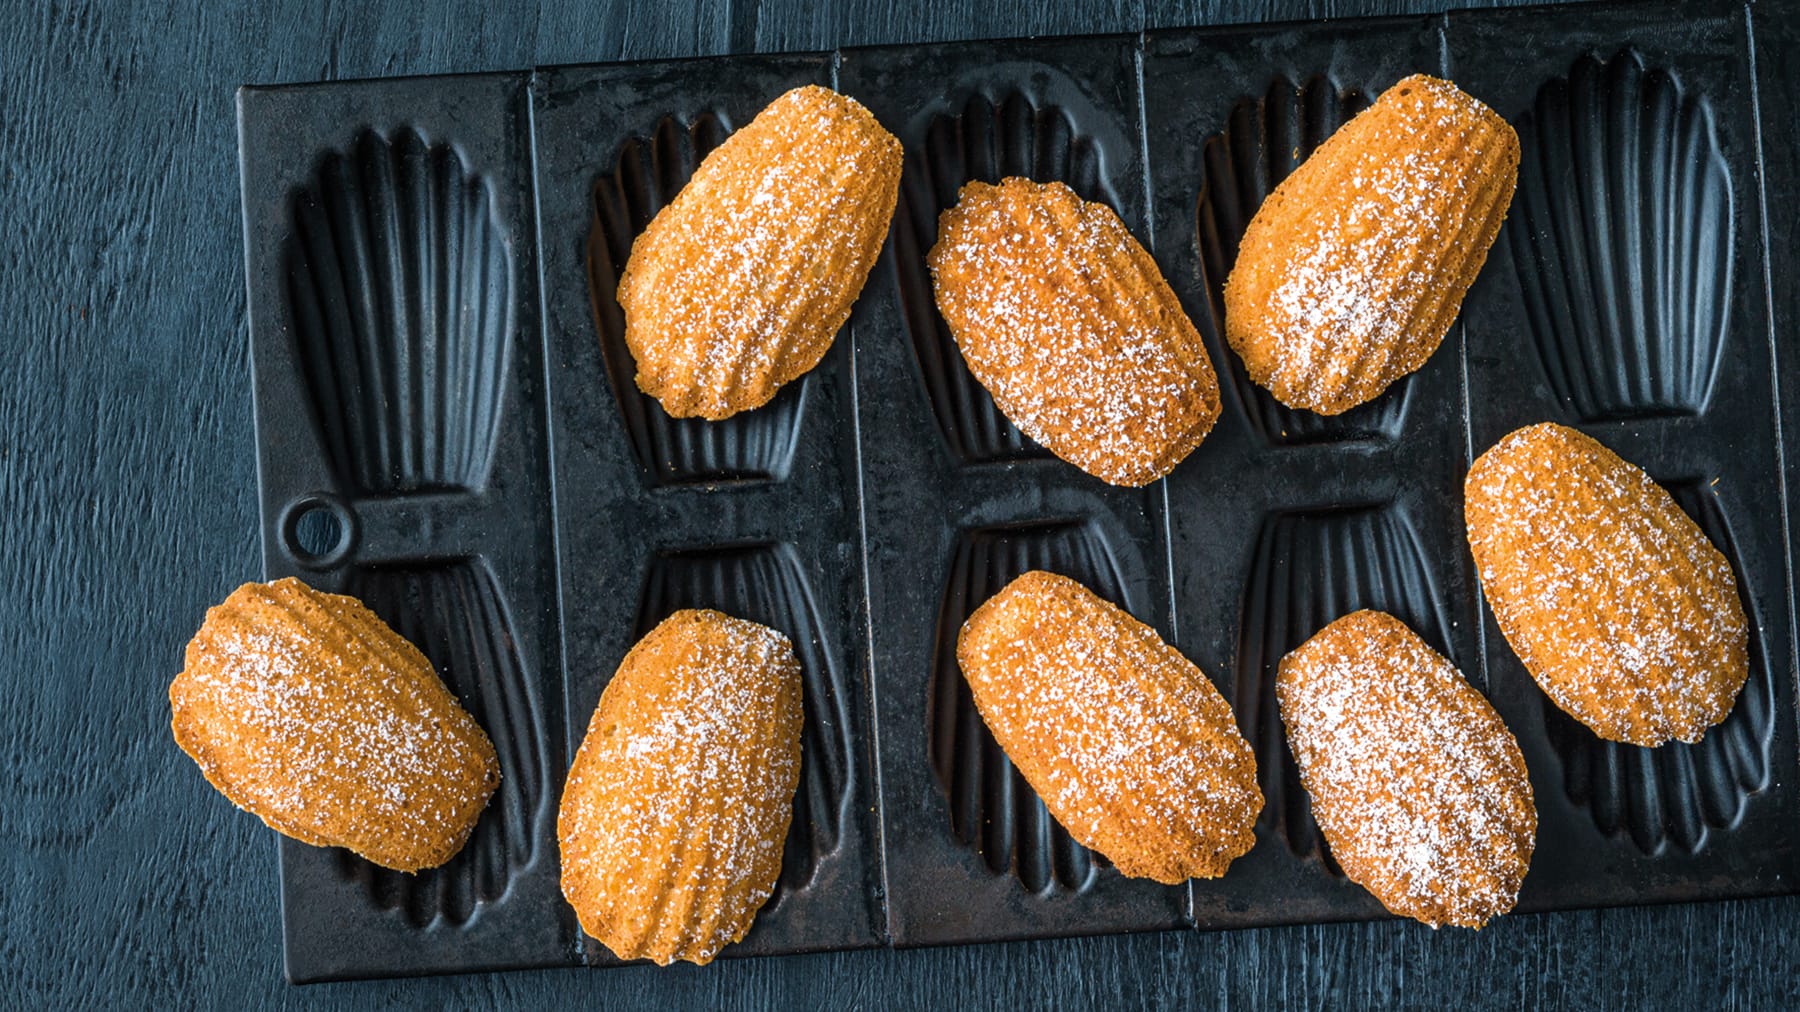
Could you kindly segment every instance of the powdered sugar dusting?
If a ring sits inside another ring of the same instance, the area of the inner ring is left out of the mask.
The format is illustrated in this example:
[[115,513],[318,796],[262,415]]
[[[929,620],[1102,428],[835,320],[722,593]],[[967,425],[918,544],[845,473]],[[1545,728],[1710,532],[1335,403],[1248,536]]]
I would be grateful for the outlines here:
[[1287,405],[1332,415],[1373,398],[1395,380],[1419,368],[1438,347],[1499,228],[1514,187],[1518,157],[1517,138],[1501,118],[1448,82],[1417,74],[1400,82],[1333,136],[1268,198],[1247,229],[1226,292],[1228,337],[1254,379]]
[[957,656],[980,713],[1008,755],[1072,837],[1108,856],[1123,873],[1171,882],[1218,875],[1254,843],[1252,828],[1262,805],[1252,752],[1237,730],[1226,702],[1203,674],[1150,629],[1071,579],[1039,571],[1024,574],[977,610],[962,629]]
[[345,846],[382,865],[410,871],[441,864],[460,849],[499,781],[498,763],[487,737],[449,693],[423,656],[353,598],[316,593],[295,579],[245,585],[214,609],[188,648],[186,668],[170,689],[177,740],[221,792],[278,830],[314,844]]
[[717,419],[762,404],[782,385],[815,366],[846,319],[876,257],[896,203],[902,154],[899,143],[859,103],[818,86],[787,91],[707,157],[675,200],[658,214],[634,245],[617,294],[627,322],[626,340],[639,367],[638,383],[675,415]]
[[631,651],[603,695],[566,784],[559,823],[563,860],[563,890],[588,931],[624,958],[648,957],[663,965],[677,958],[703,963],[745,933],[776,882],[800,769],[800,690],[798,662],[786,637],[767,627],[711,611],[680,611],[663,622]]
[[1315,816],[1345,874],[1372,891],[1390,909],[1428,923],[1477,927],[1513,906],[1534,849],[1536,814],[1524,761],[1515,740],[1494,711],[1451,665],[1391,615],[1364,610],[1332,623],[1282,660],[1277,690],[1283,723]]
[[1669,740],[1698,741],[1708,727],[1724,718],[1748,674],[1748,628],[1730,563],[1651,477],[1576,430],[1545,422],[1510,433],[1477,460],[1465,481],[1465,506],[1470,545],[1485,592],[1507,641],[1553,702],[1605,737],[1649,746]]
[[938,240],[928,256],[937,302],[973,374],[985,386],[1009,420],[1058,456],[1114,484],[1142,485],[1165,474],[1201,441],[1220,412],[1217,381],[1199,336],[1153,262],[1109,207],[1083,201],[1064,185],[1009,177],[997,186],[972,181],[963,188],[958,204],[941,215]]

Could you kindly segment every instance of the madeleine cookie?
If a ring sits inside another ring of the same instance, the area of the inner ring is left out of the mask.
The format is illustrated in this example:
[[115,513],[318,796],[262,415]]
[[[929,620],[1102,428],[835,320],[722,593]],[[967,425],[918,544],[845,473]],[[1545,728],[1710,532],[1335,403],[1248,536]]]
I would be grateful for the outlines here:
[[1418,74],[1394,84],[1370,107],[1339,129],[1269,195],[1246,229],[1224,291],[1226,336],[1252,379],[1288,406],[1332,416],[1373,399],[1395,381],[1421,367],[1441,343],[1496,237],[1514,192],[1519,158],[1518,136],[1501,117],[1448,82]]
[[783,386],[817,365],[846,319],[880,250],[895,207],[902,164],[902,146],[860,103],[824,88],[806,85],[783,94],[707,156],[684,188],[635,241],[617,291],[626,324],[625,339],[638,367],[637,384],[672,416],[717,420],[763,405]]
[[1152,630],[1073,579],[1034,570],[1021,575],[975,611],[960,631],[956,654],[980,714],[1004,751],[1073,839],[1107,856],[1123,874],[1173,884],[1195,877],[1216,877],[1255,844],[1253,826],[1263,804],[1252,751],[1237,729],[1229,706],[1203,673]]
[[1547,422],[1515,430],[1476,459],[1465,480],[1465,514],[1469,541],[1485,596],[1509,645],[1553,702],[1604,738],[1646,747],[1673,739],[1694,743],[1728,714],[1748,675],[1748,628],[1731,565],[1667,492],[1641,470],[1577,430]]
[[290,577],[265,584],[245,583],[209,612],[186,650],[185,667],[168,688],[174,738],[218,791],[277,831],[309,844],[344,847],[380,866],[410,872],[443,864],[462,848],[501,777],[496,754],[485,733],[458,703],[423,655],[354,598],[319,592]]
[[997,186],[972,181],[963,187],[957,204],[940,215],[938,239],[928,256],[937,304],[970,369],[1011,422],[1058,457],[1112,484],[1140,486],[1162,477],[1201,442],[1220,414],[1218,383],[1201,339],[1155,264],[1109,206],[1083,201],[1065,185],[1010,177]]
[[1283,724],[1315,817],[1340,868],[1393,912],[1436,927],[1446,924],[1476,928],[1513,907],[1534,851],[1537,817],[1525,762],[1516,741],[1486,699],[1468,684],[1452,664],[1391,615],[1366,609],[1334,621],[1281,661],[1276,692]]
[[801,766],[801,671],[789,639],[773,629],[711,610],[682,610],[665,620],[632,647],[603,693],[565,785],[558,821],[563,892],[585,930],[622,959],[648,958],[663,966],[678,958],[702,965],[745,934],[776,883]]

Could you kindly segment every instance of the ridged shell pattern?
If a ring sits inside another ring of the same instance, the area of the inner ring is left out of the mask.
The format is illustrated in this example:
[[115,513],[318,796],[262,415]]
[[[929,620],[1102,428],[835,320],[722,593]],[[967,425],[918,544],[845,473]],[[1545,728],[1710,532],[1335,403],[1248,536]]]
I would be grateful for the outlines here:
[[339,481],[355,494],[479,488],[486,480],[500,418],[509,349],[514,330],[512,261],[488,185],[448,142],[430,142],[414,129],[401,129],[388,136],[365,130],[347,150],[325,156],[311,180],[291,197],[291,231],[284,251],[286,308],[298,361],[324,450]]
[[1377,897],[1389,910],[1435,927],[1447,924],[1476,928],[1513,907],[1534,851],[1537,816],[1527,768],[1518,743],[1494,709],[1457,668],[1392,615],[1364,609],[1334,621],[1281,661],[1277,694],[1289,740],[1318,819],[1345,874]]
[[1517,134],[1499,115],[1446,80],[1415,74],[1393,84],[1366,110],[1340,128],[1266,198],[1244,233],[1224,291],[1226,338],[1251,378],[1284,404],[1333,416],[1375,400],[1394,382],[1421,368],[1441,346],[1499,231],[1515,187],[1518,157]]
[[676,610],[708,608],[774,628],[789,637],[800,663],[803,686],[802,765],[799,789],[794,796],[794,816],[782,859],[781,875],[768,905],[773,910],[787,891],[804,888],[822,860],[838,847],[852,771],[847,704],[849,693],[797,555],[791,545],[779,543],[736,546],[657,555],[647,576],[637,620],[640,636]]
[[662,208],[675,198],[702,160],[732,132],[730,122],[718,113],[704,112],[685,122],[672,116],[661,119],[648,136],[632,137],[622,145],[612,168],[595,181],[593,192],[594,217],[587,244],[587,264],[590,293],[604,364],[631,444],[643,470],[655,485],[707,484],[784,480],[790,470],[811,373],[789,384],[764,406],[714,423],[698,418],[673,418],[635,383],[637,365],[625,340],[625,322],[616,292],[635,240]]
[[1085,890],[1105,860],[1074,841],[1049,813],[1022,775],[1015,769],[980,716],[956,656],[958,635],[967,619],[983,603],[1025,571],[1044,570],[1075,578],[1102,598],[1124,607],[1123,582],[1109,546],[1093,525],[1078,520],[970,530],[958,540],[941,604],[929,692],[928,730],[933,768],[949,802],[953,833],[966,846],[975,851],[994,875],[1012,875],[1030,893]]
[[1367,607],[1394,615],[1441,653],[1446,648],[1449,624],[1418,540],[1404,514],[1391,505],[1329,511],[1281,513],[1268,516],[1259,532],[1244,593],[1239,629],[1234,700],[1240,727],[1255,751],[1265,803],[1258,828],[1284,840],[1292,853],[1303,858],[1317,858],[1334,876],[1342,874],[1329,855],[1284,736],[1276,694],[1279,665],[1283,657],[1335,619]]
[[1048,456],[1047,452],[1022,435],[1002,414],[984,387],[973,377],[935,302],[926,256],[936,241],[940,213],[956,204],[962,185],[974,179],[993,184],[1012,176],[1065,183],[1082,199],[1117,206],[1117,199],[1103,178],[1100,150],[1094,140],[1078,131],[1068,111],[1016,91],[997,96],[971,95],[960,111],[934,116],[922,144],[908,146],[893,234],[895,261],[902,312],[924,384],[942,433],[954,456],[965,464]]
[[[1749,798],[1769,785],[1769,757],[1774,728],[1775,700],[1771,668],[1759,634],[1749,637],[1750,674],[1730,714],[1694,745],[1671,741],[1653,750],[1602,739],[1545,698],[1543,712],[1549,741],[1562,760],[1563,787],[1571,800],[1589,811],[1597,827],[1605,834],[1625,839],[1651,857],[1670,847],[1697,854],[1713,830],[1729,830],[1739,822]],[[1669,485],[1670,494],[1697,523],[1706,536],[1742,572],[1742,564],[1718,498],[1700,481]],[[1761,628],[1746,596],[1743,601],[1753,631]]]
[[[1262,96],[1241,98],[1233,107],[1225,130],[1206,139],[1202,147],[1203,167],[1197,209],[1196,233],[1207,312],[1195,316],[1195,323],[1211,338],[1213,348],[1225,349],[1224,286],[1238,255],[1239,244],[1250,221],[1266,197],[1342,125],[1371,104],[1360,90],[1338,88],[1329,78],[1316,74],[1297,86],[1285,77],[1276,77]],[[1403,377],[1377,400],[1332,417],[1286,407],[1250,379],[1239,356],[1227,353],[1223,369],[1257,432],[1269,443],[1281,445],[1398,438],[1412,381]]]
[[169,687],[173,738],[221,793],[286,836],[320,847],[344,847],[385,867],[412,872],[444,865],[462,851],[500,781],[501,771],[491,742],[418,650],[354,598],[317,591],[295,578],[244,584],[212,609],[184,652],[184,668]]
[[1733,276],[1734,228],[1732,183],[1705,97],[1688,91],[1666,70],[1647,69],[1641,56],[1627,48],[1604,63],[1591,54],[1575,62],[1567,78],[1549,81],[1517,124],[1523,151],[1514,224],[1507,230],[1532,336],[1553,392],[1583,420],[1696,414],[1705,409],[1726,341]]
[[585,931],[622,959],[647,958],[662,966],[680,959],[702,965],[748,932],[770,894],[779,872],[779,842],[789,830],[800,765],[801,687],[797,660],[786,637],[771,628],[711,610],[679,610],[633,645],[606,686],[573,760],[558,810],[562,890]]
[[884,244],[894,209],[903,161],[901,145],[859,102],[817,85],[805,85],[782,94],[706,156],[682,190],[635,239],[617,294],[626,322],[625,339],[636,363],[635,383],[673,416],[720,420],[764,406],[786,384],[813,369],[832,346]]
[[504,897],[515,875],[532,862],[549,808],[545,792],[551,766],[546,744],[557,730],[556,722],[544,709],[538,686],[515,649],[515,634],[492,574],[479,560],[422,568],[361,568],[350,571],[344,592],[358,598],[426,656],[465,709],[486,730],[500,759],[501,782],[464,849],[446,865],[410,876],[378,867],[343,850],[338,853],[340,874],[362,883],[377,906],[399,910],[414,926],[465,924],[482,905]]
[[1508,434],[1477,458],[1465,478],[1465,511],[1469,543],[1486,600],[1507,643],[1548,697],[1604,738],[1652,747],[1674,740],[1695,742],[1729,713],[1748,674],[1748,626],[1733,565],[1652,477],[1579,430],[1542,422]]
[[1067,185],[1011,177],[999,184],[967,183],[958,204],[940,218],[939,237],[928,258],[939,310],[956,340],[966,364],[1010,422],[1060,458],[1109,483],[1139,488],[1164,476],[1198,445],[1219,417],[1218,383],[1203,342],[1156,264],[1109,205],[1081,200]]
[[1263,804],[1251,750],[1237,729],[1229,705],[1207,676],[1152,628],[1068,577],[1035,570],[1019,577],[977,609],[959,635],[958,660],[982,717],[1017,768],[1074,838],[1109,858],[1121,874],[1178,886],[1193,878],[1216,878],[1255,844],[1255,822]]

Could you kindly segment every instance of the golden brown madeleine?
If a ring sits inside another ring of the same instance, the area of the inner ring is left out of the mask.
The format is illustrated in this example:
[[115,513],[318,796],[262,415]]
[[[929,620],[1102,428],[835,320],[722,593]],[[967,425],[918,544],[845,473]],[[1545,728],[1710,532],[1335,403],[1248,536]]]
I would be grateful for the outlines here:
[[564,894],[585,930],[622,959],[649,958],[661,966],[679,958],[704,966],[725,946],[742,938],[776,883],[801,765],[801,671],[789,639],[773,629],[711,610],[682,610],[670,616],[632,647],[604,692],[575,759],[562,798],[558,822]]
[[626,323],[625,339],[638,367],[637,384],[674,416],[716,420],[766,404],[779,388],[817,365],[848,316],[879,252],[895,208],[902,165],[902,146],[860,103],[824,88],[808,85],[783,94],[707,156],[675,200],[660,211],[635,242],[617,292]]
[[1539,423],[1510,433],[1477,459],[1465,479],[1465,513],[1469,542],[1484,592],[1508,643],[1550,699],[1602,737],[1642,746],[1658,746],[1672,738],[1693,743],[1728,714],[1748,674],[1748,628],[1731,565],[1666,491],[1646,474],[1581,432],[1553,423]]
[[1351,880],[1364,886],[1391,911],[1436,927],[1447,924],[1476,928],[1513,907],[1534,851],[1537,817],[1527,770],[1516,740],[1486,699],[1466,682],[1458,670],[1395,617],[1366,609],[1333,621],[1281,661],[1276,689],[1283,724],[1315,817],[1337,862]]
[[1254,845],[1253,826],[1263,804],[1252,750],[1239,733],[1228,705],[1206,676],[1153,630],[1073,579],[1041,571],[1025,572],[974,612],[958,635],[957,657],[979,712],[1007,755],[1073,839],[1109,857],[1122,874],[1173,884],[1195,877],[1216,877]]
[[383,867],[410,872],[443,864],[462,848],[500,779],[497,757],[488,737],[451,694],[422,654],[354,598],[317,591],[289,577],[266,584],[246,583],[213,608],[186,649],[185,667],[169,687],[174,739],[219,791],[277,831],[310,844],[344,847]]
[[1010,421],[1058,457],[1112,484],[1142,486],[1165,475],[1201,442],[1219,416],[1218,381],[1200,338],[1155,264],[1109,206],[1083,201],[1064,184],[1009,178],[997,186],[974,181],[963,186],[958,203],[940,216],[938,239],[928,256],[937,304],[971,370]]
[[1254,380],[1287,406],[1333,415],[1373,399],[1396,380],[1421,367],[1441,343],[1486,258],[1513,196],[1519,159],[1518,136],[1501,117],[1448,82],[1417,74],[1397,83],[1332,136],[1270,194],[1248,224],[1224,292],[1227,339]]

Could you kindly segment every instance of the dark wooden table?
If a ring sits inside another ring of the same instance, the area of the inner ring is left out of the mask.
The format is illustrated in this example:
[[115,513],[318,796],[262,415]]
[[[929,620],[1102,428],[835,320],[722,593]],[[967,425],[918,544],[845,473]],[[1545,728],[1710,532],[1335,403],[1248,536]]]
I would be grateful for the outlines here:
[[1779,1008],[1800,1006],[1800,898],[1503,918],[1479,934],[1385,922],[1204,934],[1186,932],[960,948],[723,961],[709,968],[573,970],[297,987],[283,983],[274,834],[219,799],[170,741],[165,690],[205,608],[260,572],[233,100],[237,84],[520,68],[540,64],[1020,35],[1128,31],[1146,27],[1437,10],[1441,0],[1187,0],[1183,2],[954,0],[925,8],[890,2],[717,1],[678,11],[652,0],[499,4],[468,0],[420,0],[379,10],[360,2],[308,0],[257,12],[176,0],[123,5],[70,0],[16,5],[0,22],[0,252],[0,671],[10,703],[0,738],[0,1006],[258,1007],[655,1007],[1294,1006]]

